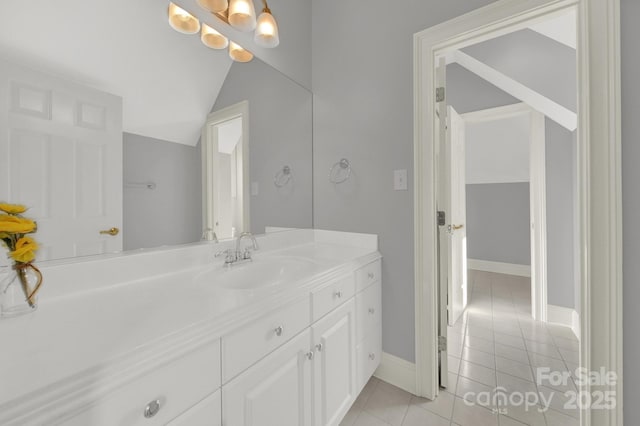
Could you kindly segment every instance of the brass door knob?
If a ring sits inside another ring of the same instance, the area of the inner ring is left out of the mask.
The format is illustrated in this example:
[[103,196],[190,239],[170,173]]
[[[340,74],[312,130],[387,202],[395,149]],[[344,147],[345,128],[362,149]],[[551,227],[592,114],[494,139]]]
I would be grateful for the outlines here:
[[115,227],[113,227],[107,230],[101,230],[99,233],[102,235],[109,235],[114,236],[118,235],[120,231],[119,228]]
[[465,226],[461,224],[462,225],[453,225],[453,230],[458,230],[463,228]]

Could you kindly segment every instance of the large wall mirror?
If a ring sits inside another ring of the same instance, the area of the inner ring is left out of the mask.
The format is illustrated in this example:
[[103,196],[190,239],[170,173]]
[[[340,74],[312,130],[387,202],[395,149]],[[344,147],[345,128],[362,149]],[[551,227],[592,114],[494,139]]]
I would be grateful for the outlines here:
[[[78,0],[56,6],[44,1],[26,2],[9,0],[0,5],[0,10],[13,18],[0,32],[0,201],[26,204],[39,225],[37,237],[42,243],[38,261],[197,242],[209,227],[221,238],[232,238],[247,230],[255,234],[271,229],[312,227],[312,93],[256,57],[250,63],[233,63],[225,53],[201,46],[197,35],[190,37],[174,32],[166,23],[166,4],[146,0],[135,4],[121,0],[96,8]],[[129,16],[121,16],[117,3],[129,9]],[[5,256],[0,255],[0,265],[6,264]]]

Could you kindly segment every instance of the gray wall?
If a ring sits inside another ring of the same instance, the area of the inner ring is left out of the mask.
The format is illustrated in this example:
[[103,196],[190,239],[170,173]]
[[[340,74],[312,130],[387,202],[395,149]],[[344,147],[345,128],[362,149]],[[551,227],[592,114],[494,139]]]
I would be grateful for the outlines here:
[[456,63],[453,63],[447,66],[447,102],[454,107],[459,114],[460,114],[519,103],[520,101],[512,96]]
[[466,184],[467,220],[467,248],[468,258],[481,260],[526,265],[531,265],[529,221],[530,217],[529,183],[493,183],[491,184]]
[[638,329],[640,322],[640,310],[638,306],[640,299],[640,286],[637,281],[640,276],[640,223],[637,218],[640,207],[640,168],[638,164],[640,157],[640,144],[637,140],[640,136],[640,84],[637,79],[640,74],[640,56],[638,46],[640,31],[638,24],[640,20],[640,3],[636,0],[621,0],[622,64],[622,178],[623,192],[624,294],[624,407],[625,425],[640,425],[640,405],[638,401],[640,394],[640,368],[637,361],[640,357],[640,340]]
[[[383,350],[412,362],[415,355],[413,257],[413,118],[413,34],[424,29],[488,4],[491,0],[407,0],[399,7],[389,7],[389,3],[378,0],[365,2],[330,0],[317,0],[312,2],[314,121],[314,226],[319,228],[379,234],[380,249],[383,255]],[[353,177],[348,183],[333,186],[327,179],[328,168],[344,156],[353,164]],[[393,169],[408,169],[408,191],[393,191]],[[384,31],[371,31],[381,27]]]
[[124,182],[154,182],[157,186],[155,190],[131,188],[125,188],[123,198],[123,245],[124,250],[188,243],[200,240],[202,230],[201,203],[200,145],[193,147],[155,139],[128,133],[123,133],[123,164]]
[[[250,211],[251,233],[264,233],[266,226],[309,228],[313,226],[312,198],[313,187],[312,180],[312,94],[270,66],[255,58],[251,63],[235,63],[229,73],[212,110],[216,111],[244,100],[249,100],[249,123],[250,181],[259,183],[259,195],[250,197]],[[291,166],[293,183],[277,189],[273,181],[275,175],[285,165]]]
[[546,130],[546,193],[547,213],[547,273],[548,303],[569,308],[575,308],[575,296],[578,284],[575,279],[574,272],[574,263],[576,259],[574,255],[574,237],[575,209],[574,186],[576,173],[574,156],[576,152],[574,148],[575,142],[573,133],[567,130],[551,120],[547,119],[545,124]]

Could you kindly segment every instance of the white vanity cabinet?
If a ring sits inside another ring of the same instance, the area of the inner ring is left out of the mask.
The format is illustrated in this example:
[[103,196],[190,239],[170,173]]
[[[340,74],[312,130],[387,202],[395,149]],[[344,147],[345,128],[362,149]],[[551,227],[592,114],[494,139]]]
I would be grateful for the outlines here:
[[312,426],[312,370],[314,353],[311,349],[311,331],[308,329],[303,332],[223,386],[222,394],[223,406],[223,426],[265,426],[269,425],[286,426]]
[[356,287],[359,291],[355,297],[357,320],[356,318],[357,330],[356,335],[357,339],[356,354],[357,373],[356,378],[356,392],[359,393],[373,374],[380,363],[382,353],[381,318],[381,263],[379,259],[356,271]]
[[219,390],[201,401],[195,406],[189,409],[189,410],[167,424],[167,426],[222,426],[221,399],[221,390]]
[[320,426],[338,425],[356,398],[355,323],[355,303],[352,297],[350,300],[317,322],[312,327],[312,334],[315,354],[314,361],[314,426]]

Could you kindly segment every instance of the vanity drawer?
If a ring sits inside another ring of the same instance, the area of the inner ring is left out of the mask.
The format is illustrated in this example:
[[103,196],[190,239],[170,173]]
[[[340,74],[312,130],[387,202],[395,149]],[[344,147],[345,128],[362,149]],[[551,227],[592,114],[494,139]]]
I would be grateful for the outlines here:
[[[85,411],[61,424],[67,426],[157,426],[164,425],[193,406],[197,402],[202,400],[220,388],[220,342],[217,340],[204,347],[186,355],[179,359],[159,368],[155,371],[139,379],[120,388]],[[145,417],[146,408],[152,412],[159,407],[154,415],[148,412],[149,417]],[[159,401],[159,406],[155,406],[155,401]]]
[[356,295],[356,338],[358,342],[374,334],[381,325],[381,282],[380,281],[368,287],[363,291]]
[[209,396],[181,415],[170,422],[167,426],[221,426],[222,422],[221,390],[217,390],[214,394]]
[[359,393],[374,373],[380,363],[382,354],[381,339],[381,333],[379,332],[370,336],[359,344],[356,346],[356,362],[357,368],[356,381],[356,388]]
[[377,260],[359,269],[355,272],[356,286],[356,293],[361,291],[370,285],[376,282],[381,281],[381,261]]
[[305,298],[288,306],[279,308],[271,313],[237,330],[222,338],[222,375],[223,383],[227,382],[263,357],[277,348],[310,325],[310,312],[309,299]]
[[314,323],[319,319],[338,306],[350,299],[355,293],[355,286],[353,277],[351,275],[333,282],[326,286],[312,292],[313,318]]

